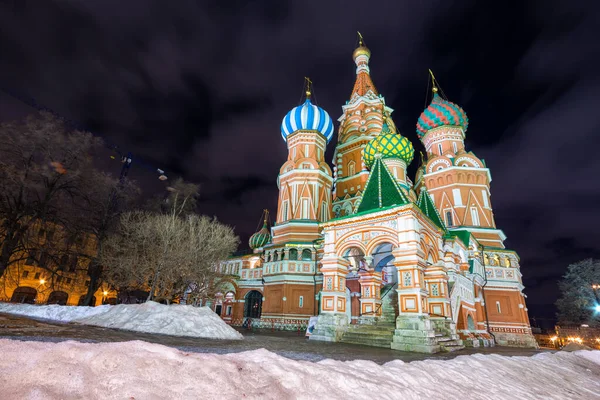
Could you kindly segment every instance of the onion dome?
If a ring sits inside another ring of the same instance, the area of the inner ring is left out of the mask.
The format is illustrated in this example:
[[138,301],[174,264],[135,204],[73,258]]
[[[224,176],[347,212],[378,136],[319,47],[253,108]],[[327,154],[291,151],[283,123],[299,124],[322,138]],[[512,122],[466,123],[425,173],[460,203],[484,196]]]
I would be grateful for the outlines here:
[[408,165],[411,163],[414,157],[414,149],[412,143],[405,137],[398,134],[392,133],[386,121],[384,120],[382,131],[379,135],[367,143],[363,151],[363,159],[366,166],[370,169],[374,163],[377,156],[380,155],[382,159],[389,159],[394,158],[403,160]]
[[420,139],[431,129],[447,125],[461,127],[464,133],[467,131],[468,125],[468,119],[464,110],[459,106],[442,98],[437,92],[437,90],[434,86],[434,93],[433,98],[430,104],[422,113],[417,122],[417,134]]
[[271,239],[271,235],[267,226],[266,220],[262,228],[262,229],[252,235],[249,240],[249,245],[251,249],[255,249],[264,247],[265,245],[269,243]]
[[257,232],[252,235],[249,240],[249,245],[251,249],[255,250],[263,247],[271,241],[271,235],[267,225],[268,216],[268,212],[266,209],[264,212],[264,220],[262,228]]
[[328,143],[331,140],[334,130],[333,122],[328,113],[321,108],[312,104],[310,98],[307,98],[305,102],[300,106],[293,108],[283,119],[281,126],[281,133],[283,138],[287,141],[287,136],[299,130],[308,130],[317,131],[326,137]]

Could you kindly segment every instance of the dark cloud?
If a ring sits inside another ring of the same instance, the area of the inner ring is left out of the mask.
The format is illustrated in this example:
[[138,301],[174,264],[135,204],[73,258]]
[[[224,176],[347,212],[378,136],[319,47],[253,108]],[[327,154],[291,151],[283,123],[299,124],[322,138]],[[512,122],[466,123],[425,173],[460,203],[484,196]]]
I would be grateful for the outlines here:
[[[276,176],[288,153],[278,131],[284,113],[300,102],[303,76],[310,76],[315,83],[315,100],[336,119],[353,86],[354,68],[351,56],[360,29],[373,53],[371,64],[374,83],[393,109],[396,126],[419,148],[414,125],[426,102],[427,69],[432,67],[447,97],[463,106],[471,119],[466,145],[486,161],[492,172],[492,198],[497,224],[509,237],[508,244],[520,253],[532,314],[551,315],[556,292],[555,282],[569,262],[598,253],[597,238],[600,160],[594,155],[599,144],[598,93],[600,89],[598,6],[589,2],[529,1],[484,2],[478,1],[377,2],[339,1],[234,1],[222,2],[121,0],[32,2],[31,0],[0,1],[0,86],[28,95],[130,152],[147,166],[164,168],[170,176],[181,175],[202,185],[201,210],[235,226],[244,240],[253,232],[263,208],[275,209],[277,201]],[[4,120],[25,115],[30,110],[4,94],[0,98],[0,118]],[[158,187],[152,173],[138,165],[130,173],[153,189]],[[328,152],[330,158],[335,138]]]

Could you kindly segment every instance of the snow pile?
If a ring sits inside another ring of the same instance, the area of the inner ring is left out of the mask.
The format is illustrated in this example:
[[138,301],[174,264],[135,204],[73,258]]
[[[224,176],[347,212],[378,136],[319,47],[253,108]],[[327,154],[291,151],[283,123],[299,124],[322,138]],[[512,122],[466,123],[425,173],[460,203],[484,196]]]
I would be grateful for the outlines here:
[[242,335],[228,325],[217,315],[207,307],[195,307],[187,305],[164,305],[154,302],[147,302],[143,304],[125,304],[113,306],[107,305],[95,307],[83,307],[52,305],[41,306],[20,304],[0,303],[0,312],[65,322],[74,322],[91,325],[142,332],[180,336],[219,339],[243,339]]
[[594,350],[590,347],[582,344],[571,342],[565,346],[560,350],[570,352],[581,350]]
[[0,313],[7,313],[21,315],[36,318],[65,322],[69,322],[79,318],[83,318],[107,312],[110,307],[109,305],[104,305],[96,307],[81,307],[73,306],[51,305],[44,305],[44,306],[24,304],[0,303]]
[[164,305],[154,302],[148,302],[138,305],[125,304],[113,306],[103,313],[75,320],[75,322],[91,325],[150,333],[158,333],[167,335],[197,337],[220,339],[243,339],[242,335],[226,323],[208,307],[196,307],[189,305]]
[[396,361],[381,365],[368,361],[352,361],[346,362],[327,360],[316,363],[290,360],[265,350],[223,355],[185,353],[172,348],[140,341],[96,344],[73,342],[52,343],[16,341],[1,339],[0,346],[3,361],[0,365],[0,384],[3,399],[53,399],[57,398],[116,399],[312,399],[317,398],[340,399],[400,399],[584,399],[597,398],[600,388],[600,352],[582,351],[571,353],[540,354],[533,357],[507,357],[496,355],[480,355],[462,356],[449,360],[430,360],[407,363]]

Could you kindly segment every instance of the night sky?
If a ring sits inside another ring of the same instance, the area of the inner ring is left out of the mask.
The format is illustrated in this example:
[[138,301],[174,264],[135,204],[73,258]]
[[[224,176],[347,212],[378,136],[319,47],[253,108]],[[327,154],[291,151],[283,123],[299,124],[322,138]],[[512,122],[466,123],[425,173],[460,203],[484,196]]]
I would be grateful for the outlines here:
[[[146,165],[165,169],[170,178],[178,176],[201,184],[200,212],[216,216],[223,222],[234,225],[244,244],[258,225],[262,208],[277,209],[276,176],[288,153],[278,128],[285,113],[301,101],[304,75],[314,82],[314,100],[336,120],[352,89],[356,70],[351,55],[357,44],[357,29],[372,52],[371,73],[376,86],[393,110],[395,125],[420,149],[414,126],[425,105],[428,71],[431,67],[448,99],[464,107],[470,119],[466,148],[486,160],[492,174],[492,200],[497,224],[508,236],[507,246],[519,252],[531,317],[553,318],[558,280],[569,263],[599,255],[600,159],[596,153],[600,147],[600,3],[592,1],[378,1],[223,1],[77,0],[65,1],[0,0],[0,87],[30,97],[133,154]],[[0,96],[0,121],[22,117],[33,110],[3,92]],[[154,173],[138,164],[130,174],[150,193],[161,189]],[[118,175],[119,162],[103,163]],[[335,137],[329,147],[329,161],[336,141]]]

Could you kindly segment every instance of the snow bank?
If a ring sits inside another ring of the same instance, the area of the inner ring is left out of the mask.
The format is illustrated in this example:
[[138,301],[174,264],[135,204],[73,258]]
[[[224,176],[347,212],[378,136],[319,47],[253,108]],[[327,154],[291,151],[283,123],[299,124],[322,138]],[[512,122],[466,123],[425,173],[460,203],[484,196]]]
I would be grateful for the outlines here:
[[190,305],[164,305],[154,302],[147,302],[139,305],[122,304],[110,307],[106,312],[75,320],[80,323],[105,327],[150,333],[157,333],[170,335],[222,339],[243,339],[242,335],[226,323],[208,307],[194,307]]
[[50,343],[17,341],[1,339],[0,352],[3,361],[0,365],[0,379],[1,397],[9,399],[53,399],[57,398],[116,399],[312,399],[316,398],[339,399],[357,398],[398,399],[587,399],[596,398],[600,392],[600,352],[589,351],[546,353],[530,357],[507,357],[496,355],[480,355],[462,356],[449,360],[430,360],[407,363],[396,361],[381,365],[368,361],[352,361],[346,362],[327,360],[316,363],[290,360],[262,349],[248,352],[223,355],[185,353],[169,347],[139,341],[95,344],[72,342]]
[[111,306],[105,305],[94,307],[60,306],[62,305],[45,305],[41,306],[37,305],[6,303],[0,303],[0,313],[5,313],[21,315],[37,318],[65,322],[70,322],[76,319],[83,318],[107,312]]
[[219,339],[243,339],[242,335],[228,325],[216,314],[206,307],[195,307],[187,305],[164,305],[154,302],[148,302],[143,304],[125,304],[113,306],[107,305],[95,307],[83,307],[52,305],[41,306],[20,304],[0,303],[0,312],[27,316],[65,322],[74,322],[91,325],[142,332],[180,336]]

